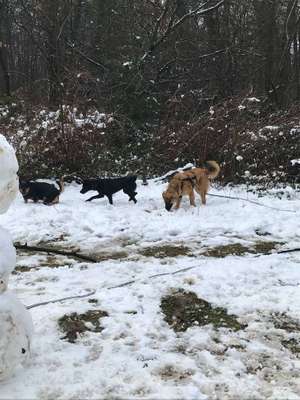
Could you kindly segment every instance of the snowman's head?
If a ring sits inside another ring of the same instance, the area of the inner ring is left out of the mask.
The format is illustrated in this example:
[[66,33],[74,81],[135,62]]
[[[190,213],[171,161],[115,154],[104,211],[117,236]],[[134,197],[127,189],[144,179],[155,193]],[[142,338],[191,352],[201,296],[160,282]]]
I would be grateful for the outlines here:
[[0,134],[0,192],[0,214],[6,212],[18,192],[18,178],[17,174],[18,168],[18,163],[15,154],[14,150],[10,144],[7,141],[4,136]]

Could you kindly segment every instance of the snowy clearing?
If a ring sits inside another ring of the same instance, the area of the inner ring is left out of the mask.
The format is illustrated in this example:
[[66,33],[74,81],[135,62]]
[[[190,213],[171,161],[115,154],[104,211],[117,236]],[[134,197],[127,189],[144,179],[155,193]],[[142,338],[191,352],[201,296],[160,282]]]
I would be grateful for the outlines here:
[[[33,308],[31,312],[35,328],[32,357],[26,369],[19,369],[13,378],[0,386],[0,399],[14,398],[23,399],[127,398],[240,399],[300,399],[300,252],[276,254],[274,250],[299,247],[300,229],[300,193],[292,190],[286,191],[281,200],[271,193],[258,199],[241,188],[211,189],[211,193],[245,197],[273,207],[294,210],[296,213],[282,212],[241,201],[210,197],[206,207],[190,208],[186,199],[180,211],[166,212],[160,195],[166,185],[150,182],[149,186],[138,185],[138,203],[134,206],[122,192],[114,196],[114,206],[110,206],[106,198],[89,203],[83,202],[92,194],[80,195],[78,185],[69,185],[61,196],[60,205],[49,207],[39,204],[24,204],[20,195],[6,214],[0,216],[0,225],[10,230],[15,242],[28,245],[51,246],[92,256],[100,261],[95,263],[81,262],[75,258],[52,254],[19,252],[16,273],[11,277],[10,287],[26,305],[69,296],[83,294],[90,290],[97,291],[92,296]],[[214,307],[222,307],[230,314],[234,314],[242,328],[238,330],[195,323],[183,331],[176,332],[167,322],[160,303],[164,297],[175,293],[178,289],[194,293]],[[58,322],[62,317],[75,312],[79,314],[100,310],[104,313],[97,328],[90,322],[85,322],[87,330],[72,343],[66,340]]]

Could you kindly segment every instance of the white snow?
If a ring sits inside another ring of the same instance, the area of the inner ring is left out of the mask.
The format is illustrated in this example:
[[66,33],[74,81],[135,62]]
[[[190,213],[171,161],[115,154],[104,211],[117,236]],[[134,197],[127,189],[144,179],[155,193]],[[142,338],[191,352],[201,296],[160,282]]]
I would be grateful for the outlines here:
[[292,166],[299,165],[300,165],[300,159],[294,159],[290,161],[292,165]]
[[6,291],[0,294],[0,377],[0,381],[9,378],[18,366],[23,364],[28,360],[30,353],[30,346],[33,330],[32,321],[29,313],[13,293]]
[[0,227],[0,294],[7,289],[8,280],[11,273],[15,267],[16,261],[16,254],[15,249],[13,245],[11,237],[8,231]]
[[[248,203],[224,198],[208,197],[207,206],[201,206],[197,197],[197,208],[190,208],[185,198],[181,210],[167,213],[161,195],[166,185],[150,181],[148,186],[138,185],[138,202],[135,206],[122,191],[114,196],[114,205],[110,206],[105,198],[89,203],[83,201],[93,194],[80,195],[78,185],[69,185],[61,196],[60,204],[50,207],[40,204],[24,203],[20,195],[6,214],[0,217],[0,224],[9,226],[15,242],[34,244],[53,245],[104,258],[100,263],[89,263],[61,256],[21,253],[18,258],[19,273],[12,276],[10,286],[26,305],[84,293],[88,290],[97,290],[92,298],[99,303],[89,303],[89,298],[75,299],[31,309],[36,332],[30,362],[26,369],[19,369],[12,379],[0,385],[0,399],[15,398],[22,399],[125,398],[174,399],[300,399],[300,364],[299,353],[290,351],[285,343],[299,343],[300,333],[295,329],[284,329],[274,325],[274,318],[287,318],[300,324],[300,253],[262,255],[258,254],[230,255],[224,258],[216,258],[203,255],[206,250],[217,246],[239,243],[249,248],[258,242],[279,241],[281,248],[299,247],[300,229],[300,195],[294,191],[291,200],[270,195],[259,198],[241,188],[211,189],[211,193],[245,197],[279,209],[288,209],[295,212],[282,212]],[[177,287],[194,292],[200,297],[237,315],[240,322],[248,324],[247,328],[236,332],[224,328],[214,329],[212,325],[190,327],[184,332],[176,334],[166,322],[160,308],[160,299]],[[61,316],[74,312],[80,313],[99,308],[109,314],[101,319],[102,333],[86,332],[74,344],[61,339],[64,334],[60,331],[57,322]],[[190,247],[190,254],[174,257],[146,257],[140,250],[166,245]],[[125,286],[112,288],[130,281],[134,282]]]
[[[8,287],[8,281],[10,274],[15,267],[16,255],[11,238],[8,232],[0,227],[0,381],[6,379],[12,375],[15,369],[26,361],[30,353],[30,345],[32,330],[33,329],[30,314],[19,301],[13,293],[9,292]],[[5,213],[18,192],[18,181],[17,177],[18,165],[13,148],[9,145],[4,136],[0,135],[0,213]]]
[[[176,170],[172,170],[168,172],[162,176],[156,179],[157,180],[162,180],[166,179],[170,176],[178,172],[181,172],[190,169],[195,168],[194,164],[190,163],[187,163],[185,166],[177,168]],[[177,161],[179,160],[174,160]]]
[[280,129],[280,127],[278,126],[268,125],[266,126],[265,126],[260,130],[264,129],[262,130],[276,131]]
[[298,126],[296,126],[290,130],[290,133],[291,135],[298,134],[300,133],[300,127]]
[[[9,206],[17,194],[18,190],[18,182],[17,177],[18,165],[13,148],[8,143],[4,136],[0,134],[0,163],[1,167],[0,172],[0,213],[5,213]],[[15,250],[12,244],[12,240],[8,231],[0,227],[0,293],[4,292],[7,288],[8,281],[10,273],[12,272],[15,266],[16,259]]]
[[5,212],[15,197],[18,191],[18,179],[16,174],[18,170],[18,165],[14,151],[7,141],[4,136],[0,134],[0,164],[1,168],[0,173],[0,214]]
[[248,100],[246,101],[250,102],[254,102],[255,103],[256,102],[257,103],[261,101],[261,100],[255,97],[250,97],[246,99]]

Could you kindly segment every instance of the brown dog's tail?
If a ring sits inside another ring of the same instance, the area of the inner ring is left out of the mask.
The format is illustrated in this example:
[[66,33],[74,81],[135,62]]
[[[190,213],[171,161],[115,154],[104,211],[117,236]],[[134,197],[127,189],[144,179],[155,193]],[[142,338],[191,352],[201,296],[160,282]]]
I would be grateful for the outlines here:
[[219,175],[220,171],[220,167],[218,163],[216,161],[210,160],[205,162],[205,167],[208,171],[208,178],[210,179],[214,179]]
[[61,194],[64,190],[64,176],[62,176],[58,182],[57,180],[57,183],[60,189],[60,192]]

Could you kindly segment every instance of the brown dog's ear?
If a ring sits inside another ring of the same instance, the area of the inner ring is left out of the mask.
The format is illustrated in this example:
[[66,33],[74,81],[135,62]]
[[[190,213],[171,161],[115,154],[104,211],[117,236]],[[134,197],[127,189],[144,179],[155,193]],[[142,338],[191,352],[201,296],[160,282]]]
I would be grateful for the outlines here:
[[165,201],[171,202],[170,201],[172,200],[172,196],[169,196],[167,191],[164,191],[162,194],[162,196],[164,200]]

